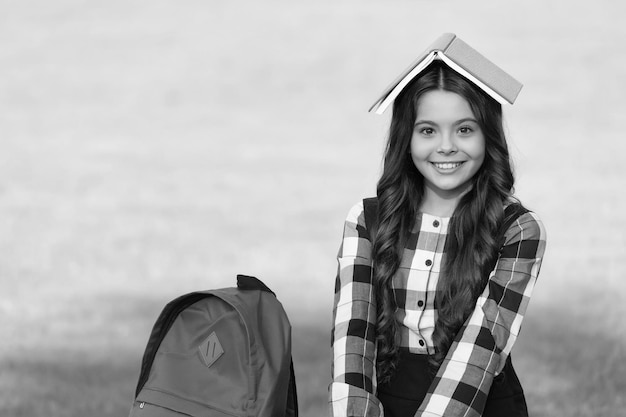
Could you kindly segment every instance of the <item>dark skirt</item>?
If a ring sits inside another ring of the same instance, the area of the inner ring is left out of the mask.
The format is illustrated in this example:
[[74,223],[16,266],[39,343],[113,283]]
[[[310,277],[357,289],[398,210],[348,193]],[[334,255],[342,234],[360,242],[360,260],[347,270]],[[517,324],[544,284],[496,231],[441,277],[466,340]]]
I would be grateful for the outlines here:
[[[379,385],[377,396],[383,406],[386,417],[413,417],[425,397],[433,377],[428,365],[428,355],[411,354],[407,351],[401,351],[398,366],[394,375],[388,383]],[[523,391],[509,356],[503,370],[493,381],[482,417],[527,417],[528,413]]]

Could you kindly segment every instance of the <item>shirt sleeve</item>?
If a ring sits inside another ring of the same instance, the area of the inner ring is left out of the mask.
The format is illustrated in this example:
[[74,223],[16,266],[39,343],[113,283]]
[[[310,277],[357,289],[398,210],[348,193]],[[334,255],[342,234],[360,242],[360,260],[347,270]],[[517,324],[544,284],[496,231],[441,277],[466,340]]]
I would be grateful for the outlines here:
[[338,271],[336,279],[333,315],[333,326],[331,342],[333,354],[332,369],[332,382],[329,389],[330,414],[334,417],[383,417],[382,406],[376,397],[376,376],[375,372],[376,354],[375,328],[376,320],[376,308],[372,285],[371,270],[371,243],[365,226],[362,201],[351,209],[345,222],[342,242],[338,255]]
[[481,417],[487,398],[494,377],[502,370],[520,331],[522,320],[526,311],[540,268],[545,249],[546,241],[545,231],[541,222],[534,213],[530,212],[520,216],[505,233],[505,241],[495,267],[482,294],[478,298],[475,309],[458,333],[415,417],[457,417]]

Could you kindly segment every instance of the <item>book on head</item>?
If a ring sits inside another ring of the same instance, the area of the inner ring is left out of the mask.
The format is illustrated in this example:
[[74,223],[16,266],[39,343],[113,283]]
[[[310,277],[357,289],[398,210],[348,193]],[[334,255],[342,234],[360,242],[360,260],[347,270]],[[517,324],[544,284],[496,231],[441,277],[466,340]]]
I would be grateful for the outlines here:
[[523,85],[497,66],[458,37],[452,33],[444,33],[433,43],[407,68],[391,83],[369,110],[381,115],[386,109],[408,84],[413,79],[421,73],[435,60],[441,60],[448,66],[480,88],[493,98],[502,104],[508,103],[513,104]]

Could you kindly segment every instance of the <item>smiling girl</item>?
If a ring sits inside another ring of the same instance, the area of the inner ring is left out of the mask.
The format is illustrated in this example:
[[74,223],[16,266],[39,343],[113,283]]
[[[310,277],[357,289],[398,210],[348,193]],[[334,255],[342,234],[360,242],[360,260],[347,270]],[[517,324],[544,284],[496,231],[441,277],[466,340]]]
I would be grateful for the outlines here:
[[538,217],[524,208],[513,196],[514,179],[502,124],[502,106],[482,90],[440,61],[434,61],[395,98],[383,172],[377,187],[377,198],[360,201],[348,213],[338,257],[339,264],[333,315],[333,381],[329,390],[332,416],[490,416],[528,416],[524,394],[512,364],[510,355],[540,268],[545,246],[545,231]]

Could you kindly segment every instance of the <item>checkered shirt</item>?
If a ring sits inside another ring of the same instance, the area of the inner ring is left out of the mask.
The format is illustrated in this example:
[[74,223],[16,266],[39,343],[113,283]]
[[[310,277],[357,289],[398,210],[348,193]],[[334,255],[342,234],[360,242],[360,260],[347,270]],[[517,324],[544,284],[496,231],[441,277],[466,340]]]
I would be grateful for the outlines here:
[[[541,222],[534,213],[526,213],[519,217],[507,230],[501,254],[486,287],[477,302],[474,311],[459,332],[416,415],[424,417],[439,416],[480,417],[493,379],[502,369],[520,330],[521,322],[539,271],[545,247],[545,231]],[[332,370],[333,380],[329,391],[332,416],[384,416],[384,411],[376,396],[376,350],[375,339],[376,305],[371,283],[371,245],[365,225],[362,202],[358,202],[350,211],[345,222],[343,240],[338,256],[338,272],[335,291],[334,324],[332,335],[333,359]],[[398,308],[396,317],[401,327],[401,346],[415,353],[430,353],[433,348],[431,337],[436,316],[433,303],[449,219],[421,214],[407,242],[399,270],[392,282]]]

